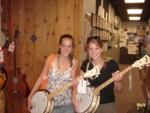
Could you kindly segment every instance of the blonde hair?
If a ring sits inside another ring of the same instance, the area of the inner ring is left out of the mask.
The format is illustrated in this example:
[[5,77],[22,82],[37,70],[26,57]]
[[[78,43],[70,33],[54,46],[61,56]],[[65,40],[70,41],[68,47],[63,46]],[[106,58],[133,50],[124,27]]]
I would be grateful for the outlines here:
[[[102,49],[103,47],[103,43],[99,36],[95,36],[93,37],[89,37],[86,42],[86,48],[89,49],[89,44],[92,43],[94,44],[98,47]],[[101,54],[101,59],[103,63],[104,61],[104,67],[106,62],[107,62],[111,59],[113,59],[109,57],[105,57],[103,51]],[[87,57],[87,61],[88,59],[89,63],[92,63],[92,59],[89,55],[88,53]]]

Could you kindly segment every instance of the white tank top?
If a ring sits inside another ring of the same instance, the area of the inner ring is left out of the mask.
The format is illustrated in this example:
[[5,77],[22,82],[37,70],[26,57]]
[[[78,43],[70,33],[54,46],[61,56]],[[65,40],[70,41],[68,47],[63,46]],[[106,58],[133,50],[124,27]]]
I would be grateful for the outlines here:
[[[58,89],[62,87],[64,85],[68,83],[71,77],[72,67],[69,67],[69,69],[61,74],[54,68],[53,63],[50,69],[50,71],[48,75],[48,83],[46,88],[49,92],[53,92]],[[54,102],[55,106],[58,106],[67,104],[71,103],[71,94],[72,96],[71,90],[72,92],[71,88],[67,88],[67,89],[55,96],[54,98],[55,104]]]

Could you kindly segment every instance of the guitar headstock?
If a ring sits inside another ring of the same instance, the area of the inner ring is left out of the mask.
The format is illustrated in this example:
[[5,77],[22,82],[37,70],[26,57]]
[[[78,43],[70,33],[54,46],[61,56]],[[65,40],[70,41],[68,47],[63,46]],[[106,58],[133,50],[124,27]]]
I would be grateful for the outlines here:
[[134,62],[131,66],[134,67],[140,67],[145,65],[149,65],[150,63],[150,57],[147,55],[145,55],[145,56],[138,60]]
[[93,69],[89,70],[83,75],[85,79],[87,77],[92,77],[96,75],[100,74],[99,66],[95,66]]

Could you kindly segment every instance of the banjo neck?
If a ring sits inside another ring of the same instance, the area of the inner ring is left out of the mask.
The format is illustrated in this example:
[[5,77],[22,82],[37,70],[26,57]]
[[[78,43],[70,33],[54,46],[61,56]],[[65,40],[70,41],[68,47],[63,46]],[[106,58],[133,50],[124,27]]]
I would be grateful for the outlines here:
[[[90,70],[85,73],[84,74],[83,76],[79,76],[76,81],[77,81],[77,82],[86,77],[91,77],[96,75],[99,74],[99,68],[100,67],[96,66],[94,68]],[[55,91],[53,92],[48,95],[47,96],[48,101],[50,99],[51,99],[56,95],[63,91],[71,86],[72,86],[73,83],[71,82],[69,82],[63,86]]]
[[[93,90],[93,94],[98,94],[100,90],[101,90],[114,81],[114,78],[113,77],[111,78],[105,82],[104,83]],[[131,69],[133,68],[130,66],[129,65],[126,69],[121,72],[122,74],[123,75]]]
[[[139,68],[145,65],[148,66],[150,63],[150,57],[147,55],[146,55],[140,59],[136,61],[130,66],[129,66],[121,72],[123,76],[127,71],[128,71],[134,67],[138,67]],[[99,94],[100,89],[101,90],[108,85],[114,81],[114,78],[113,77],[111,78],[105,82],[104,83],[93,90],[93,94]]]
[[[69,82],[57,90],[53,92],[48,95],[47,94],[47,98],[48,100],[54,98],[54,96],[58,94],[68,88],[72,86],[73,83],[71,82]],[[85,77],[81,76],[77,78],[77,82],[84,78]]]

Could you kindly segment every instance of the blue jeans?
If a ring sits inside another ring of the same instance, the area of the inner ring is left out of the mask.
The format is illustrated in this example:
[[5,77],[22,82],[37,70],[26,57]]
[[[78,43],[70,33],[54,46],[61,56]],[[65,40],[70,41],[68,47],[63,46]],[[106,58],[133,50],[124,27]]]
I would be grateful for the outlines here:
[[75,112],[74,108],[72,104],[65,104],[67,105],[58,106],[54,106],[53,111],[52,109],[52,113],[75,113]]

